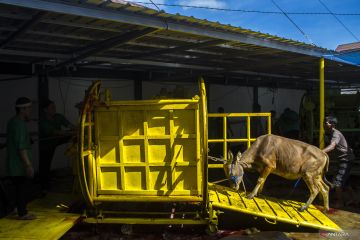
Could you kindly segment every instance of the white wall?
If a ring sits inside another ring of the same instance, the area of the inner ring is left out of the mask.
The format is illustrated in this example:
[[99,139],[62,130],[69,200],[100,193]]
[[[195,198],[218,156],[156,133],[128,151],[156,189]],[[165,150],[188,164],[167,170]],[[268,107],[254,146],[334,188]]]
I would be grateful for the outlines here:
[[[78,123],[78,111],[75,107],[76,104],[83,100],[85,91],[95,79],[69,78],[49,78],[49,98],[55,102],[57,107],[58,112],[64,114],[66,118],[74,124]],[[9,118],[15,114],[14,105],[16,99],[21,96],[25,96],[33,99],[35,103],[32,114],[33,118],[37,118],[38,114],[37,105],[37,77],[28,79],[0,82],[0,107],[1,111],[0,124],[0,133],[6,133],[6,123]],[[211,84],[209,88],[210,92],[209,97],[209,112],[216,112],[218,107],[223,106],[226,112],[252,112],[253,87],[242,87],[236,86]],[[300,90],[293,90],[279,89],[275,91],[264,88],[259,88],[259,102],[264,113],[274,109],[279,117],[285,108],[289,107],[297,112],[298,110],[300,101],[304,91]],[[198,83],[180,83],[172,82],[164,83],[143,81],[143,99],[151,99],[158,94],[161,88],[165,88],[170,92],[174,91],[177,85],[182,85],[188,98],[198,94]],[[102,80],[102,87],[111,89],[112,95],[114,100],[130,100],[134,99],[134,82],[126,80]],[[70,159],[64,155],[67,144],[57,148],[53,161],[52,169],[66,167],[71,165]],[[0,150],[0,176],[4,175],[5,167],[5,149]],[[34,163],[36,170],[38,167],[38,147],[36,142],[33,146],[34,159]],[[37,123],[32,121],[29,125],[30,131],[37,132]],[[237,131],[241,127],[235,125],[232,130]],[[0,76],[1,79],[16,76]],[[4,142],[5,138],[1,138],[0,141]]]
[[209,97],[208,101],[209,109],[208,111],[212,113],[216,113],[218,108],[219,107],[223,107],[226,112],[252,112],[253,89],[250,87],[242,87],[230,85],[223,85],[211,84],[209,91]]
[[[230,85],[223,85],[211,84],[210,87],[209,112],[216,112],[218,107],[223,106],[226,112],[252,112],[253,98],[253,87],[242,87]],[[279,117],[286,107],[288,107],[297,112],[299,111],[299,107],[300,103],[302,97],[305,92],[304,90],[282,89],[277,89],[259,88],[258,97],[262,112],[269,112],[274,109]]]
[[288,89],[275,89],[259,88],[259,103],[261,107],[262,112],[268,112],[272,110],[276,110],[277,119],[285,109],[285,108],[289,108],[293,110],[299,114],[299,110],[301,99],[305,92],[304,90]]
[[[74,124],[78,122],[78,111],[75,105],[83,100],[85,95],[85,91],[92,83],[98,79],[69,78],[68,78],[49,78],[49,99],[54,101],[57,108],[57,112],[63,114],[68,120]],[[113,99],[120,100],[129,100],[134,99],[134,92],[133,81],[115,80],[102,80],[101,85],[102,89],[109,88],[112,93]]]
[[[85,91],[93,82],[99,79],[68,78],[49,78],[49,99],[54,101],[57,107],[57,112],[63,114],[69,121],[75,125],[78,125],[79,118],[78,109],[74,106],[83,100],[85,95]],[[102,80],[101,87],[103,89],[110,88],[114,100],[130,100],[134,99],[134,86],[133,81],[115,80]],[[69,144],[65,144],[57,147],[52,164],[52,169],[67,167],[71,167],[71,160],[68,156],[64,155],[65,151]]]
[[[226,112],[235,112],[239,113],[244,112],[252,112],[253,104],[253,88],[251,87],[211,84],[209,92],[209,113],[217,113],[218,107],[223,107]],[[278,118],[284,110],[284,109],[288,107],[297,112],[299,111],[299,105],[302,97],[305,91],[301,90],[275,89],[259,88],[258,95],[258,100],[261,107],[261,112],[269,112],[274,109]],[[233,118],[232,121],[231,127],[236,137],[246,137],[246,125],[243,121],[239,123],[240,118]],[[266,131],[266,120],[262,119],[263,130]]]

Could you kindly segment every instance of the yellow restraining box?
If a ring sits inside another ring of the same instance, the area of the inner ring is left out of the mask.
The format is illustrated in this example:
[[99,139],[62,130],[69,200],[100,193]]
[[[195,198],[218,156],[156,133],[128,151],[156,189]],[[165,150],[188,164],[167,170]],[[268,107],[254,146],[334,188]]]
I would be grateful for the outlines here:
[[146,101],[132,101],[128,102],[112,101],[105,106],[95,107],[95,121],[96,157],[96,189],[98,197],[109,195],[118,195],[118,200],[124,200],[121,196],[136,195],[157,196],[157,200],[168,200],[168,196],[173,196],[172,200],[176,201],[178,196],[189,196],[188,200],[201,200],[203,185],[203,163],[200,157],[199,112],[199,100],[150,100]]

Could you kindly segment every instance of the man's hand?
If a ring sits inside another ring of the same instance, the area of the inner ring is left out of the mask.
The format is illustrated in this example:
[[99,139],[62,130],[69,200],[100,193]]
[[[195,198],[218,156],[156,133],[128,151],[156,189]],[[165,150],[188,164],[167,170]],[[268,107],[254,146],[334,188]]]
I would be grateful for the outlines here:
[[34,169],[32,165],[26,165],[26,176],[30,178],[33,178],[34,176]]
[[33,178],[34,174],[34,169],[32,164],[30,160],[29,159],[27,151],[24,149],[23,149],[19,151],[20,155],[20,156],[23,162],[25,169],[26,176],[30,178]]

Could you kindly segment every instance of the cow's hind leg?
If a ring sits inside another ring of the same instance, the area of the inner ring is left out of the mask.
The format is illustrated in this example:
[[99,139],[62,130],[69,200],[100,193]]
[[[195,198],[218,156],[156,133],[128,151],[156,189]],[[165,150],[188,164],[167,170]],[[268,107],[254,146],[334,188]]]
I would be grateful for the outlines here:
[[303,211],[306,210],[313,201],[317,195],[319,191],[314,180],[315,180],[312,175],[307,174],[306,173],[304,177],[303,175],[303,179],[307,185],[309,189],[310,193],[309,199],[307,200],[306,204],[300,207],[299,210],[299,211]]
[[258,177],[257,183],[255,187],[251,193],[246,197],[249,199],[251,199],[256,196],[259,191],[261,192],[263,188],[265,182],[268,176],[272,171],[274,169],[267,167],[260,173],[259,179]]
[[323,201],[324,207],[326,211],[329,211],[329,193],[330,187],[322,180],[320,176],[319,175],[318,184],[318,188],[321,194]]

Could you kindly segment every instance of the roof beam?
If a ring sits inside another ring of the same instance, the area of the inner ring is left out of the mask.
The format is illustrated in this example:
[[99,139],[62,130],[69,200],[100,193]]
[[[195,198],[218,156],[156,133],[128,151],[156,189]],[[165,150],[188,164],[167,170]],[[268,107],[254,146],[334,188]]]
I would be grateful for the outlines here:
[[0,3],[45,11],[61,13],[62,14],[72,15],[100,19],[116,22],[150,27],[155,28],[166,29],[218,39],[223,39],[229,41],[241,42],[265,47],[279,49],[285,51],[293,52],[317,57],[321,57],[329,52],[325,50],[312,48],[305,46],[296,46],[288,43],[275,40],[269,38],[265,38],[239,32],[226,31],[225,29],[216,29],[212,27],[205,28],[200,25],[192,25],[180,22],[165,22],[164,19],[158,16],[147,15],[129,11],[125,9],[112,9],[84,3],[72,2],[60,2],[52,0],[34,0],[30,1],[26,0],[0,0]]
[[[316,60],[312,58],[310,56],[306,56],[300,57],[292,56],[294,57],[288,58],[277,59],[270,62],[262,63],[264,67],[269,67],[283,65],[296,63],[301,62],[305,62],[303,61],[310,62]],[[319,59],[315,59],[317,60]]]
[[196,43],[192,43],[177,47],[162,49],[148,52],[130,55],[123,57],[126,58],[132,59],[139,58],[143,58],[148,56],[152,56],[166,54],[180,52],[192,49],[200,48],[210,46],[221,44],[222,44],[226,41],[217,39],[216,40],[204,41],[205,42]]
[[[152,67],[157,66],[155,67],[168,68],[175,68],[179,69],[183,68],[188,69],[213,70],[223,70],[219,66],[218,68],[211,66],[194,65],[188,64],[184,64],[169,62],[154,61],[148,60],[126,59],[111,57],[104,57],[98,56],[94,57],[88,56],[84,60],[90,61],[94,61],[105,62],[115,64],[131,66],[134,65],[139,65]],[[71,54],[64,54],[44,52],[34,51],[27,51],[4,49],[0,49],[0,55],[26,56],[30,57],[48,59],[67,59],[71,57]]]
[[[309,79],[283,74],[282,75],[278,74],[261,72],[251,71],[247,71],[241,70],[241,66],[234,71],[236,69],[230,69],[234,72],[230,72],[226,69],[219,67],[207,66],[201,65],[185,64],[168,62],[156,61],[145,60],[129,59],[124,59],[112,57],[100,57],[88,57],[83,60],[92,61],[96,61],[106,63],[111,63],[117,65],[117,66],[110,66],[115,69],[118,66],[125,66],[132,67],[135,65],[140,66],[145,66],[153,68],[156,67],[171,69],[169,68],[178,69],[186,69],[197,70],[204,75],[212,76],[217,75],[222,75],[231,74],[264,77],[270,77],[276,79],[284,79],[296,81],[302,79],[305,81],[309,81]],[[0,49],[0,55],[17,56],[26,56],[34,58],[53,59],[57,59],[61,60],[70,58],[72,54],[63,54],[47,52],[31,51],[27,51],[4,49]],[[338,84],[352,84],[359,83],[357,79],[352,80],[347,78],[346,80],[342,77],[332,76],[335,78],[329,81],[333,81],[337,79],[342,81]],[[312,81],[317,84],[316,80]],[[136,69],[141,71],[141,68]],[[332,74],[327,74],[328,76]]]
[[29,20],[24,23],[21,27],[11,34],[10,35],[9,37],[0,43],[0,48],[4,48],[6,45],[19,36],[24,33],[37,23],[41,18],[43,16],[47,13],[43,12],[38,12]]
[[51,69],[51,71],[65,66],[73,63],[79,60],[92,56],[109,49],[132,40],[134,40],[152,32],[158,31],[158,29],[150,28],[146,28],[141,30],[137,30],[123,34],[123,33],[114,37],[105,40],[91,45],[77,51],[72,54],[74,56],[69,59],[58,64]]

